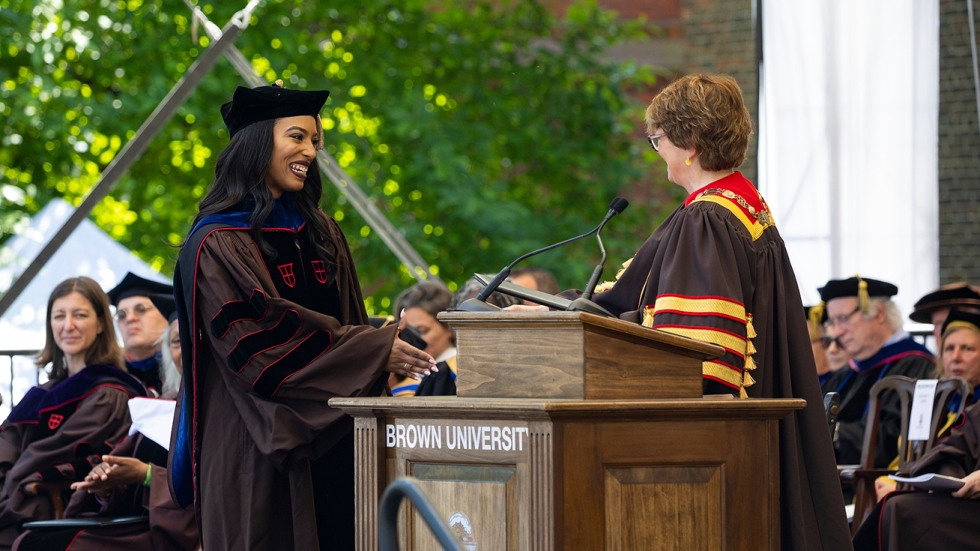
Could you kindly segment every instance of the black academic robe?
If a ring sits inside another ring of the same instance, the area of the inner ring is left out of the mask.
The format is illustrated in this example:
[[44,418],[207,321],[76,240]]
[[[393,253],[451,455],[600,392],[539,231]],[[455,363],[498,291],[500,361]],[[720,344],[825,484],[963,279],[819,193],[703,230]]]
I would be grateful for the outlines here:
[[[871,388],[878,380],[888,376],[900,375],[916,379],[929,377],[934,369],[935,360],[929,351],[909,336],[885,346],[871,357],[863,361],[853,360],[850,365],[836,372],[824,387],[841,394],[841,401],[839,415],[839,437],[835,447],[837,462],[844,465],[860,463]],[[884,468],[896,457],[899,434],[901,430],[901,414],[899,396],[894,393],[886,393],[880,399],[881,414],[874,463],[876,467]]]
[[353,546],[353,419],[326,404],[331,397],[381,396],[386,376],[384,370],[395,336],[396,326],[380,329],[370,327],[347,243],[335,221],[327,217],[335,258],[321,258],[311,246],[307,228],[265,228],[262,233],[278,254],[266,257],[244,227],[211,224],[196,229],[181,249],[175,280],[184,369],[169,470],[176,501],[183,504],[193,497],[204,549],[290,549],[347,548]]
[[780,423],[780,497],[782,549],[820,549],[837,551],[851,547],[831,442],[798,285],[784,245],[765,202],[751,183],[737,172],[696,191],[648,238],[611,288],[594,296],[596,302],[614,314],[647,326],[717,344],[725,349],[723,356],[702,364],[704,393],[724,393],[769,398],[804,398],[806,407]]
[[125,362],[127,371],[132,375],[142,382],[147,390],[158,396],[162,388],[162,383],[160,375],[160,369],[162,361],[162,354],[158,352],[149,358],[142,360],[133,360],[127,358]]

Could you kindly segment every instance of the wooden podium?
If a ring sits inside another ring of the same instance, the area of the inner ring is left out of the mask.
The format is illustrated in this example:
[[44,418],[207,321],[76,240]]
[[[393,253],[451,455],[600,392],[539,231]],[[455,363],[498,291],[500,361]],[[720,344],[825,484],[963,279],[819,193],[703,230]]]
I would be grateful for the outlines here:
[[[354,416],[358,551],[377,550],[377,504],[385,485],[399,476],[414,476],[468,550],[636,549],[716,550],[721,549],[779,549],[778,420],[805,405],[803,399],[764,400],[700,397],[702,360],[718,352],[716,346],[577,311],[526,314],[451,312],[439,316],[458,332],[458,397],[372,398],[335,398],[329,403]],[[437,549],[436,542],[411,507],[403,507],[399,531],[401,550]]]

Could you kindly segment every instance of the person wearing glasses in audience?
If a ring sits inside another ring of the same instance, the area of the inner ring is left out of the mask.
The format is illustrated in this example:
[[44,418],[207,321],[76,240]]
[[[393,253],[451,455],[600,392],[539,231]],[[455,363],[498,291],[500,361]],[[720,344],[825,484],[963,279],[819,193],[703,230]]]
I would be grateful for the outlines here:
[[781,543],[782,549],[847,549],[849,538],[843,504],[818,381],[795,274],[767,204],[754,185],[737,169],[745,160],[752,128],[751,118],[736,80],[728,76],[697,74],[677,78],[650,102],[645,119],[649,142],[666,165],[667,179],[683,189],[687,198],[644,243],[616,280],[594,296],[594,301],[618,317],[649,327],[721,345],[726,350],[722,356],[702,363],[702,393],[759,398],[805,398],[806,406],[779,424]]
[[39,368],[51,365],[47,381],[32,388],[16,404],[0,429],[0,549],[9,548],[23,523],[29,520],[47,520],[53,517],[53,505],[47,496],[29,492],[32,483],[46,482],[65,485],[81,479],[114,446],[126,437],[131,421],[127,405],[130,398],[146,395],[142,383],[123,370],[122,354],[115,337],[107,296],[96,281],[84,276],[65,279],[52,290],[47,303],[45,344],[35,361]]
[[159,371],[161,364],[161,350],[163,343],[163,333],[168,325],[168,321],[153,304],[150,298],[151,294],[173,295],[173,286],[146,279],[130,272],[123,279],[119,284],[107,293],[116,310],[115,317],[123,343],[123,349],[126,365],[129,372],[142,381],[152,394],[159,395],[161,391],[161,382]]
[[[847,279],[829,281],[819,291],[827,314],[826,335],[837,341],[852,358],[850,368],[837,371],[826,384],[826,388],[841,394],[841,405],[839,415],[839,438],[835,445],[838,464],[857,464],[861,457],[871,386],[886,376],[900,375],[916,379],[930,377],[935,361],[932,354],[902,329],[902,317],[892,297],[898,293],[898,288],[893,284],[869,278],[855,276]],[[876,467],[885,467],[897,455],[897,442],[901,427],[899,396],[892,394],[883,395],[875,461]]]
[[807,320],[812,350],[817,370],[818,379],[823,393],[831,392],[835,390],[829,387],[829,382],[834,373],[848,365],[849,357],[838,340],[827,335],[825,323],[826,319],[823,304],[805,307],[805,316]]

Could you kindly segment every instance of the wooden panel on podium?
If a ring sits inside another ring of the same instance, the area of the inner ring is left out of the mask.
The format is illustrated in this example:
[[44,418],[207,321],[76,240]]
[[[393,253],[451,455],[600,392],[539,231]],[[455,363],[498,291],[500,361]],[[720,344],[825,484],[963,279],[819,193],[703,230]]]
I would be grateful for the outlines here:
[[[721,465],[689,466],[650,466],[609,467],[605,471],[605,514],[607,529],[605,537],[607,550],[641,549],[644,542],[657,541],[666,543],[659,549],[696,550],[722,549],[724,500]],[[646,519],[642,522],[618,523],[617,519],[629,518]],[[685,541],[678,538],[677,533],[689,536]]]
[[610,400],[623,399],[695,398],[701,397],[701,364],[705,359],[720,356],[724,351],[715,345],[647,328],[615,318],[606,318],[583,312],[453,312],[440,313],[439,318],[456,332],[458,375],[456,382],[458,396],[465,398],[557,398]]
[[[567,400],[418,397],[405,399],[379,398],[337,398],[329,402],[355,417],[358,473],[357,530],[359,551],[377,550],[377,499],[387,482],[402,476],[414,476],[466,548],[502,550],[607,549],[756,550],[779,549],[779,503],[778,420],[803,407],[804,400],[788,399]],[[410,507],[405,507],[398,527],[401,550],[434,549],[435,541]]]

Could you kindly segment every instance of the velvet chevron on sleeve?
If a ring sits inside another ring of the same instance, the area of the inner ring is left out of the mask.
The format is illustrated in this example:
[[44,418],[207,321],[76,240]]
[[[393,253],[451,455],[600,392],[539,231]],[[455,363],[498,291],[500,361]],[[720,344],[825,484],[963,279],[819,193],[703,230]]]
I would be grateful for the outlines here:
[[[179,503],[195,502],[204,548],[317,549],[317,523],[330,502],[349,503],[351,532],[353,528],[353,497],[335,486],[331,496],[315,491],[332,472],[342,472],[349,467],[338,465],[330,451],[351,436],[353,421],[341,411],[326,406],[332,396],[381,396],[386,378],[385,368],[397,327],[374,329],[369,324],[347,245],[334,220],[328,219],[335,241],[336,258],[319,258],[312,246],[307,228],[263,228],[263,236],[276,252],[275,256],[263,253],[245,228],[217,224],[200,227],[182,248],[175,277],[184,364],[184,376],[172,446],[171,483]],[[336,526],[344,526],[348,519],[335,519]]]

